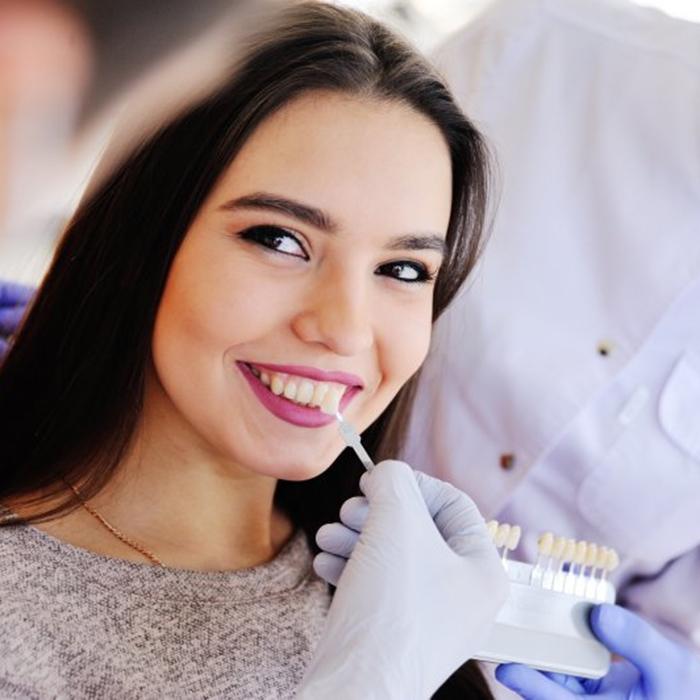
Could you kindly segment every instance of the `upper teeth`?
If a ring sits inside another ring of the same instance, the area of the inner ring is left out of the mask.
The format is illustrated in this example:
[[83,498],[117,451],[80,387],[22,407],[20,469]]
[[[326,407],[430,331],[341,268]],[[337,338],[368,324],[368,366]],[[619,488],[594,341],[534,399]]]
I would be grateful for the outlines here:
[[315,407],[319,407],[326,413],[334,415],[338,410],[340,401],[347,387],[346,385],[332,382],[321,382],[298,376],[268,371],[259,369],[252,365],[248,365],[253,373],[276,395],[282,395],[287,399],[299,404]]

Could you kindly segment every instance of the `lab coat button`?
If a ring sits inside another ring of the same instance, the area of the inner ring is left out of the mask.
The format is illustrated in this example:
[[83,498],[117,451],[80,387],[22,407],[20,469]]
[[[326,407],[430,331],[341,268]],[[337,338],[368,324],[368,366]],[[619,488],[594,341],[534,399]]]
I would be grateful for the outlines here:
[[510,453],[505,453],[500,456],[500,466],[503,470],[507,471],[512,469],[515,465],[515,455]]
[[601,341],[597,347],[597,351],[600,356],[606,357],[610,355],[613,349],[612,343],[608,341]]

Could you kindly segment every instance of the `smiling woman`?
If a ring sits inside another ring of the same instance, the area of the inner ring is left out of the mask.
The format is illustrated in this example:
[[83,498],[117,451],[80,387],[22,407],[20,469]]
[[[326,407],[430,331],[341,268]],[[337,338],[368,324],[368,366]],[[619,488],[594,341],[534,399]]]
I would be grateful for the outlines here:
[[[0,602],[0,612],[22,642],[0,647],[2,669],[16,669],[15,686],[31,694],[128,695],[155,686],[161,696],[289,697],[304,672],[330,600],[328,589],[309,571],[315,533],[357,489],[360,466],[346,452],[329,412],[340,406],[377,458],[396,455],[418,370],[428,350],[432,326],[472,268],[479,248],[486,193],[486,158],[482,141],[432,69],[409,47],[365,15],[312,2],[276,14],[254,37],[228,82],[215,94],[160,130],[79,206],[0,373],[0,499],[8,508],[0,536],[2,601],[12,596],[16,621]],[[445,685],[489,697],[476,668],[467,665]],[[37,670],[35,658],[52,659]]]

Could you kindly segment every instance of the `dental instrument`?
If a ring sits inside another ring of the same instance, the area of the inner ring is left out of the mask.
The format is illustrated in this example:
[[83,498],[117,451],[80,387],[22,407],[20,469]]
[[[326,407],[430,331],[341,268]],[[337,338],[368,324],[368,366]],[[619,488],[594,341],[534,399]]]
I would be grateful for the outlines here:
[[344,419],[340,411],[336,411],[335,416],[339,424],[339,431],[344,441],[355,453],[365,468],[369,471],[375,466],[374,463],[365,449],[361,442],[361,438],[352,425]]
[[365,468],[369,471],[376,466],[362,444],[360,436],[351,424],[344,419],[339,409],[340,400],[342,397],[342,390],[338,391],[329,391],[321,403],[320,408],[324,413],[334,416],[338,422],[339,432],[344,441],[355,453]]
[[473,658],[484,661],[500,663],[521,663],[540,670],[590,678],[600,678],[608,672],[611,660],[611,653],[593,634],[587,622],[592,605],[604,602],[614,603],[616,594],[614,586],[607,580],[607,575],[619,565],[619,557],[613,549],[592,543],[580,542],[546,533],[539,537],[537,562],[531,564],[515,560],[508,556],[517,546],[521,533],[520,528],[493,520],[487,523],[487,528],[499,552],[510,581],[510,592],[489,633]]

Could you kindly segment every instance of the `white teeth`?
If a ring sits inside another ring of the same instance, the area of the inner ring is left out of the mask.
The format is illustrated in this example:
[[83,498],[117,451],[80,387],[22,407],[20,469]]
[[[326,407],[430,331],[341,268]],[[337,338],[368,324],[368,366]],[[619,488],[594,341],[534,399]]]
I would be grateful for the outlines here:
[[281,377],[277,375],[273,375],[271,381],[270,387],[272,392],[276,395],[280,395],[284,392],[285,384]]
[[315,406],[319,406],[323,403],[323,399],[329,388],[328,384],[322,383],[318,383],[315,387],[313,395],[310,401],[311,405]]
[[296,393],[296,401],[301,404],[308,404],[311,400],[314,394],[314,387],[313,383],[307,380],[303,380],[299,386]]
[[334,383],[313,381],[308,379],[281,373],[268,372],[249,365],[253,374],[276,395],[281,396],[298,404],[311,407],[318,407],[326,413],[333,415],[338,411],[339,404],[348,386]]
[[285,386],[283,394],[286,399],[292,400],[296,399],[297,390],[297,386],[296,382],[292,381],[288,381]]
[[324,413],[335,416],[338,411],[340,401],[344,390],[336,387],[331,387],[325,395],[320,407]]

